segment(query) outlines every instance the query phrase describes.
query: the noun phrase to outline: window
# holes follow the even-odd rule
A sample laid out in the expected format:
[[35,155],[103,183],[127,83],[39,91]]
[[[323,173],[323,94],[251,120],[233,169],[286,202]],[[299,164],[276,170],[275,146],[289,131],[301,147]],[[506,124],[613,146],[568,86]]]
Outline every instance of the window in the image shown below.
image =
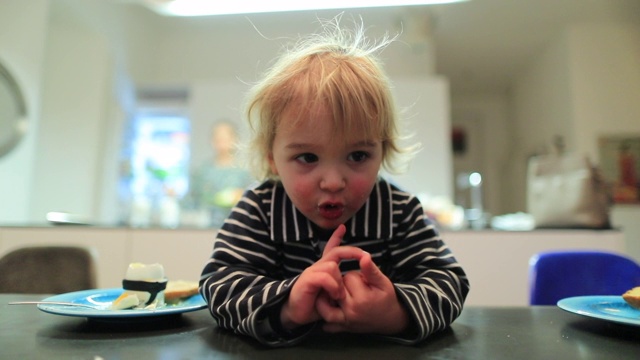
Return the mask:
[[[119,195],[129,212],[124,217],[131,226],[147,226],[153,224],[168,226],[177,225],[179,213],[178,201],[188,192],[190,151],[190,121],[185,112],[186,95],[176,96],[174,92],[168,97],[164,91],[160,97],[157,92],[146,91],[139,95],[137,108],[132,117],[125,135],[125,149],[122,156],[123,169],[120,180]],[[172,215],[176,219],[166,219]]]

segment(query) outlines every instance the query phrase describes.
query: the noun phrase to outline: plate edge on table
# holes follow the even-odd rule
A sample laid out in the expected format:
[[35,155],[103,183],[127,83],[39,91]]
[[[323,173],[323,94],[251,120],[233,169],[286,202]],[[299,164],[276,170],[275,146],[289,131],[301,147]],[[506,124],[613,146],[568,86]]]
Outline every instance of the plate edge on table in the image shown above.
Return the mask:
[[560,299],[557,303],[557,306],[563,310],[574,314],[596,319],[613,322],[620,324],[635,326],[640,326],[640,310],[638,310],[638,319],[633,319],[604,313],[600,313],[586,307],[589,305],[595,305],[601,303],[620,304],[624,304],[630,307],[621,296],[613,295],[590,295],[586,296],[577,296]]
[[[139,318],[144,318],[174,315],[201,310],[206,308],[206,303],[200,294],[195,294],[186,300],[192,303],[182,306],[169,306],[153,310],[145,310],[141,309],[135,310],[118,310],[79,308],[68,307],[61,305],[54,305],[42,304],[36,305],[38,309],[46,313],[57,315],[80,317],[84,317],[92,319],[118,319],[129,320]],[[118,292],[122,292],[123,288],[107,288],[103,289],[90,289],[54,295],[42,300],[45,301],[72,301],[88,297],[92,295],[108,294]]]

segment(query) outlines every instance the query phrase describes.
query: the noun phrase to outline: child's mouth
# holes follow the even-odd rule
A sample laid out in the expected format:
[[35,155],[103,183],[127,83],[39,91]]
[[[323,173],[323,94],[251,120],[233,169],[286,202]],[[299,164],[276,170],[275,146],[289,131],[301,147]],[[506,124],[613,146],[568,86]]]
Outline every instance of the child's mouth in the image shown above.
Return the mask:
[[344,206],[339,203],[324,203],[318,207],[320,215],[327,219],[333,220],[341,217],[344,211]]

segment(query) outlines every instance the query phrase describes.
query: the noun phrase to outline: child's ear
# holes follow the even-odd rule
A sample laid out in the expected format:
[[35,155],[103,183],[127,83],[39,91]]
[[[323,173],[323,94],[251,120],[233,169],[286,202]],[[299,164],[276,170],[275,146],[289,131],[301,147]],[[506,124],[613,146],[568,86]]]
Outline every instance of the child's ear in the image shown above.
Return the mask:
[[270,169],[272,174],[274,175],[278,175],[277,166],[276,168],[275,162],[273,158],[273,153],[269,153],[267,157],[268,159]]

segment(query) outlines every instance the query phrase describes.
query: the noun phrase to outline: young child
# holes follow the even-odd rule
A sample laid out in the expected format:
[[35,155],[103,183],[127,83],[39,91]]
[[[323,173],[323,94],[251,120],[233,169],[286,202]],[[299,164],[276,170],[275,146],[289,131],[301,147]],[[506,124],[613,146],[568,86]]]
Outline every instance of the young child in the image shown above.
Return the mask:
[[418,199],[379,177],[380,167],[391,168],[391,159],[404,151],[398,145],[395,110],[387,79],[375,55],[386,43],[368,44],[361,27],[352,32],[340,29],[336,21],[324,25],[323,33],[307,39],[277,62],[262,82],[255,87],[248,105],[248,115],[255,133],[254,144],[261,156],[266,181],[244,194],[218,233],[211,258],[204,268],[201,279],[201,292],[208,303],[208,308],[220,327],[253,337],[265,345],[276,346],[292,345],[302,340],[318,325],[328,332],[349,332],[375,334],[406,344],[416,343],[445,328],[460,315],[469,287],[466,275],[425,215]]

